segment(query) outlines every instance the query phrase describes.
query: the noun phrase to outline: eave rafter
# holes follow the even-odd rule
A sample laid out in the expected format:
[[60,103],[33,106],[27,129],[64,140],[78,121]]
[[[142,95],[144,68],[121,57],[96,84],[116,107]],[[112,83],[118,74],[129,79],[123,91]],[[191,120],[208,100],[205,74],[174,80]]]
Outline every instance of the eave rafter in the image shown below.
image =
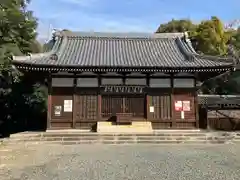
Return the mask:
[[157,67],[150,68],[138,67],[133,68],[129,67],[119,67],[113,68],[105,67],[101,68],[87,67],[80,67],[82,68],[74,67],[47,67],[41,66],[43,67],[18,64],[14,65],[20,70],[33,71],[37,71],[62,72],[74,72],[78,73],[83,72],[94,72],[98,73],[111,72],[131,72],[150,73],[158,72],[167,73],[179,73],[183,72],[187,73],[198,72],[220,72],[233,71],[234,68],[230,66],[231,67],[225,67],[207,68],[193,68],[195,67],[187,68],[181,68],[183,67],[175,68],[167,68],[161,67],[163,68]]

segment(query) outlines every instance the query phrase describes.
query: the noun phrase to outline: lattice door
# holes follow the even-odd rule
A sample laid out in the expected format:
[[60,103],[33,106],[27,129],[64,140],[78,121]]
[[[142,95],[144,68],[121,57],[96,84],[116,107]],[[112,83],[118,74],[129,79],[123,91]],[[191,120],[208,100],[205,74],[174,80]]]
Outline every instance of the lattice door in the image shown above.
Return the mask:
[[82,95],[80,96],[79,97],[79,102],[78,100],[79,105],[78,116],[79,114],[79,119],[82,120],[88,120],[88,121],[92,120],[96,120],[98,116],[97,115],[97,96],[95,95]]
[[144,104],[145,100],[144,96],[102,96],[102,117],[104,118],[108,118],[117,114],[120,113],[124,114],[125,112],[127,114],[131,113],[133,117],[140,117],[140,118],[144,117],[145,107],[144,108],[145,102]]

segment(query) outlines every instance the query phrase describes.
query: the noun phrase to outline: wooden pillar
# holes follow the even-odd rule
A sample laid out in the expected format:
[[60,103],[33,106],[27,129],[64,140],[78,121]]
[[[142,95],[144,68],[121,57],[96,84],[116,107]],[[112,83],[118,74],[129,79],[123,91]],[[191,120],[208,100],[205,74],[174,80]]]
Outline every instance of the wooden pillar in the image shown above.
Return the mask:
[[72,128],[75,129],[76,129],[76,125],[77,109],[77,81],[76,74],[74,74],[73,90],[73,104],[72,102],[73,107],[71,108],[73,108],[72,117]]
[[151,118],[150,110],[150,106],[151,100],[149,95],[147,93],[146,98],[146,117],[147,121],[149,121],[153,118]]
[[101,121],[102,119],[101,111],[103,110],[101,110],[102,108],[101,109],[102,100],[100,88],[101,84],[101,77],[99,73],[98,78],[98,84],[99,90],[97,96],[97,111],[98,119],[97,117],[98,121]]
[[197,89],[198,91],[197,82],[197,74],[195,74],[195,87],[194,100],[195,112],[196,124],[196,128],[199,128],[199,111],[198,100],[198,96]]
[[174,74],[171,73],[171,74],[170,78],[171,77],[170,81],[171,85],[170,95],[171,105],[171,114],[172,128],[176,128],[176,122],[175,113],[175,109],[174,105],[175,107],[174,100]]
[[52,80],[51,73],[49,73],[47,81],[48,81],[48,102],[47,117],[47,129],[50,129],[51,127],[52,111]]
[[102,118],[101,113],[101,106],[102,98],[100,94],[98,94],[97,98],[98,108],[97,106],[98,116],[98,121],[101,121]]
[[208,109],[208,105],[206,108],[206,114],[207,112],[206,119],[206,128],[209,132],[211,128],[210,129],[209,123],[208,114],[209,110]]
[[[146,96],[146,102],[145,100],[146,106],[145,105],[146,109],[145,113],[146,111],[146,117],[147,121],[151,121],[152,117],[151,119],[150,106],[151,100],[149,95],[147,91]],[[150,76],[148,73],[146,76],[146,81],[147,87],[150,87]]]

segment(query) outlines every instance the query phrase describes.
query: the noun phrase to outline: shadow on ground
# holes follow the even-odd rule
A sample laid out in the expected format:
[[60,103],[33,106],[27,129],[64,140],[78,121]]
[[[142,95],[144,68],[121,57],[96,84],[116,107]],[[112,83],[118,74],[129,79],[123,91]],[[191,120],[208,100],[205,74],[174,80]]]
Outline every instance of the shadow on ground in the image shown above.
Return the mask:
[[18,133],[26,131],[35,131],[37,132],[46,131],[47,123],[47,117],[45,113],[42,114],[34,116],[33,115],[31,119],[19,119],[15,120],[3,121],[0,125],[0,138],[4,138],[8,137],[12,134]]

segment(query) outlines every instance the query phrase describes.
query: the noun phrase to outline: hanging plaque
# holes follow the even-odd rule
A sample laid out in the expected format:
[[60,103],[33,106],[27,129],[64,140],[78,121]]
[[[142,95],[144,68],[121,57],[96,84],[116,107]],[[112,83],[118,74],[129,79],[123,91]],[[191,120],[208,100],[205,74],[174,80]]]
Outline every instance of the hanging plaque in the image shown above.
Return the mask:
[[175,111],[182,111],[182,101],[175,101]]
[[141,86],[140,84],[140,86],[130,85],[103,85],[105,86],[101,86],[102,90],[102,93],[112,93],[119,94],[123,93],[132,94],[140,94],[144,93],[144,90],[145,86]]
[[62,106],[54,106],[54,115],[57,116],[61,116]]
[[72,112],[72,100],[64,100],[64,112]]
[[182,101],[182,104],[183,108],[182,106],[183,110],[184,111],[190,111],[190,101]]

